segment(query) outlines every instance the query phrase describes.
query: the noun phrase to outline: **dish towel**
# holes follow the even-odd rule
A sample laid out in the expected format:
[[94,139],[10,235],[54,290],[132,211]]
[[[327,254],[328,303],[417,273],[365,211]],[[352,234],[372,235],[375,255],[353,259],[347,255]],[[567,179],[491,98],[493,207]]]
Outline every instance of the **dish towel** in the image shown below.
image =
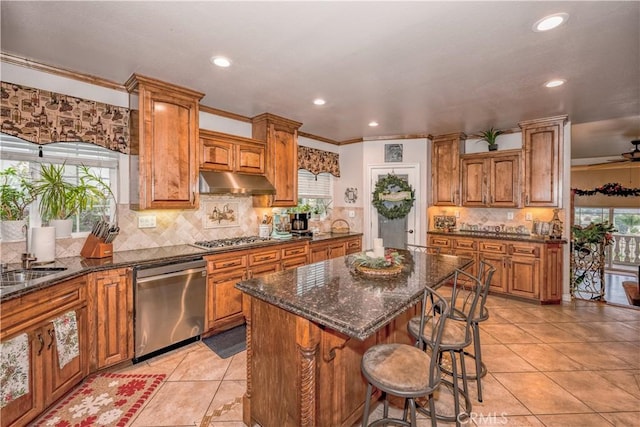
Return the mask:
[[77,324],[75,309],[64,314],[53,320],[56,339],[56,345],[60,369],[61,369],[72,360],[79,355],[79,348]]
[[24,333],[4,342],[0,343],[0,407],[4,407],[8,404],[29,392],[29,376],[30,370],[29,359],[29,344],[28,335]]

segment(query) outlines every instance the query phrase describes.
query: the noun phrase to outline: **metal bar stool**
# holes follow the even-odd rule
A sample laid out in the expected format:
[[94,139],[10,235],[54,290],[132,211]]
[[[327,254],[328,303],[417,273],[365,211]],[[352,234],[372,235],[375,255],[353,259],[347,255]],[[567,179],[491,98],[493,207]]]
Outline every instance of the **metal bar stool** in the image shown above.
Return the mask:
[[[439,363],[440,345],[446,320],[449,314],[449,307],[445,299],[427,287],[423,294],[421,316],[419,316],[419,324],[427,340],[419,339],[416,346],[395,343],[375,345],[368,349],[362,357],[361,370],[368,383],[362,426],[368,426],[371,398],[374,386],[381,391],[384,398],[383,418],[373,422],[370,426],[385,424],[389,422],[405,426],[416,427],[416,398],[428,397],[430,412],[435,414],[435,405],[431,396],[441,382],[441,373]],[[405,402],[402,419],[389,417],[388,394],[404,398]],[[433,416],[431,420],[432,427],[437,427],[437,420]],[[407,422],[408,413],[411,418]]]
[[[451,387],[453,391],[454,409],[454,416],[448,416],[435,414],[430,406],[428,410],[420,408],[421,412],[439,420],[453,422],[459,427],[464,418],[470,414],[472,406],[469,396],[465,360],[465,348],[471,344],[473,332],[472,323],[477,316],[477,309],[483,284],[474,276],[464,271],[457,269],[454,276],[452,294],[450,302],[450,309],[440,345],[440,353],[438,360],[442,370],[443,354],[448,353],[451,360],[451,370],[452,382],[442,379],[442,383]],[[413,317],[408,324],[408,330],[411,336],[417,340],[416,345],[421,345],[421,341],[429,346],[429,337],[424,333],[429,332],[428,323],[421,328],[420,317]],[[464,398],[464,410],[461,409],[460,398]],[[458,373],[458,358],[460,362],[460,373]],[[459,386],[459,380],[462,380],[462,391]]]
[[408,242],[405,246],[406,249],[410,251],[417,252],[432,254],[440,254],[440,247],[429,247],[421,245],[413,244],[408,244]]

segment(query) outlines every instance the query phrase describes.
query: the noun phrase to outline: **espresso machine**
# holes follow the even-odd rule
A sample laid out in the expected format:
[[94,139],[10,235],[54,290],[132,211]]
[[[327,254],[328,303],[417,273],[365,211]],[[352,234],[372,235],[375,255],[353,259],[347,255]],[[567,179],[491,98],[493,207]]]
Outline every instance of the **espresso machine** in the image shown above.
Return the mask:
[[288,213],[283,213],[279,214],[273,214],[273,230],[270,238],[284,240],[292,238],[290,218]]
[[291,232],[297,235],[301,235],[302,236],[306,235],[310,235],[308,225],[309,217],[309,213],[290,213],[291,228]]

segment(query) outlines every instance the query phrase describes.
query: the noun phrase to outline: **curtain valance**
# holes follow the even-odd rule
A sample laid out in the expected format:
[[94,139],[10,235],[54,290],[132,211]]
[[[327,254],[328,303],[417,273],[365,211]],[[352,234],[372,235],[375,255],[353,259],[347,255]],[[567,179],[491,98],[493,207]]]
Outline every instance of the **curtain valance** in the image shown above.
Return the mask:
[[317,175],[324,172],[332,174],[336,177],[340,177],[339,160],[339,155],[340,154],[303,146],[298,146],[298,168],[307,170],[313,174]]
[[129,140],[129,109],[89,100],[1,81],[1,102],[2,132],[39,144],[46,144],[54,142],[73,142],[80,141],[92,143],[114,151],[128,154],[130,145]]

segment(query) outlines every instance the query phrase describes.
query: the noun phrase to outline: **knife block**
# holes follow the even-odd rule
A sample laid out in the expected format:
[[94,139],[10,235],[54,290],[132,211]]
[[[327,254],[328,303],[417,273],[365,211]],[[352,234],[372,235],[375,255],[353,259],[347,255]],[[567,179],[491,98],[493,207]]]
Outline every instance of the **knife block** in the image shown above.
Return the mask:
[[113,254],[113,243],[105,243],[100,239],[91,233],[87,238],[81,251],[80,255],[85,258],[102,258],[111,257]]

